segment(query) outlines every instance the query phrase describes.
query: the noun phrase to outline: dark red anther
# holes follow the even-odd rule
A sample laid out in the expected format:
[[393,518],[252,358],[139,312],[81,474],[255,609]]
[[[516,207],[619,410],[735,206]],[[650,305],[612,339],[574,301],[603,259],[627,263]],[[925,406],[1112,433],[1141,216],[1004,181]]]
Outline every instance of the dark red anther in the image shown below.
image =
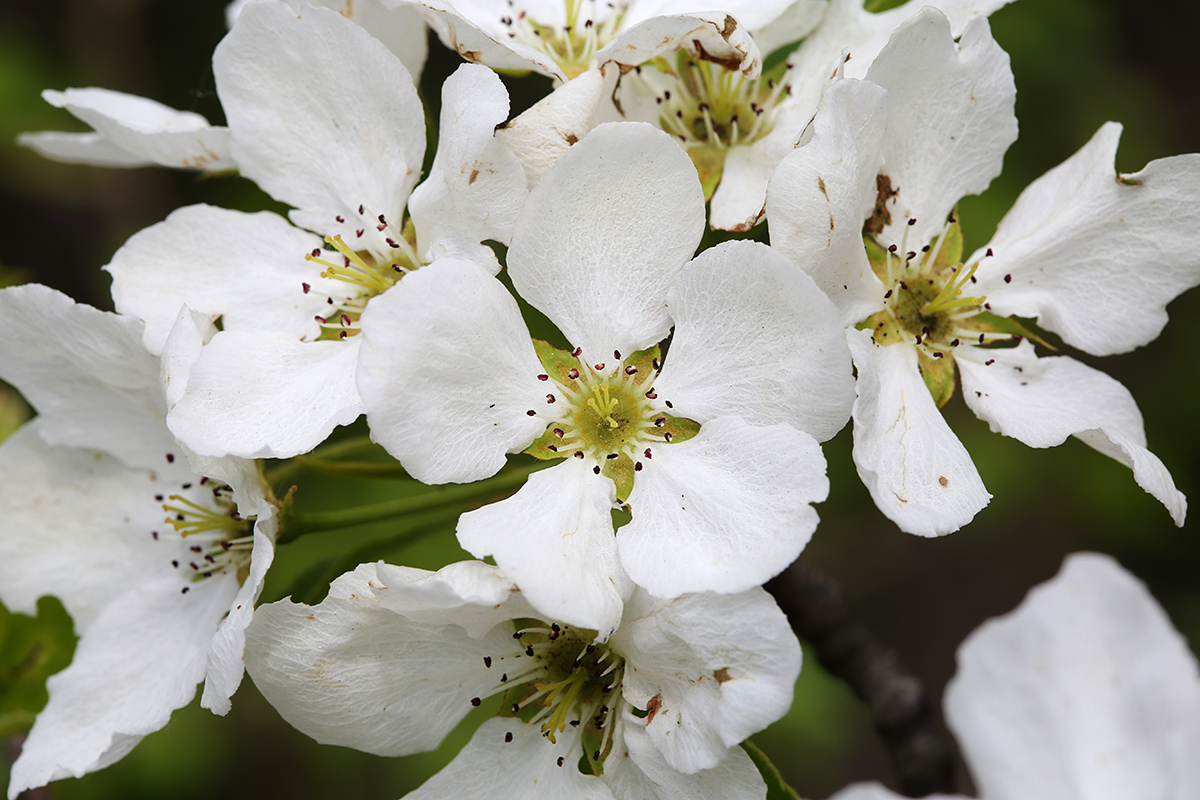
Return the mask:
[[321,249],[319,248],[315,248],[311,251],[311,256],[314,258],[318,258],[321,253]]
[[168,453],[165,455],[167,463],[174,463],[175,457],[173,453]]
[[492,664],[492,658],[489,656],[484,656],[483,659],[486,668],[490,668]]
[[536,378],[540,381],[547,381],[549,377],[548,374],[538,374]]
[[510,730],[510,732],[506,732],[504,739],[505,743],[511,743],[513,740],[513,734]]
[[614,359],[619,360],[617,361],[621,360],[621,355],[619,351],[614,349],[613,353],[614,355]]
[[308,294],[311,290],[311,286],[307,283],[302,283],[302,287],[303,291],[304,294]]
[[618,458],[618,454],[616,453],[610,453],[606,455],[606,459],[610,460]]
[[578,357],[582,354],[582,347],[577,347],[571,352],[571,356]]
[[893,290],[890,289],[885,293],[884,298],[885,300],[890,298],[893,294]]
[[652,459],[652,452],[649,447],[644,450],[644,456],[648,459]]
[[579,370],[572,368],[567,373],[569,378],[573,380],[579,377]]
[[899,247],[895,244],[893,244],[888,247],[888,251],[891,253],[896,253]]
[[584,459],[584,455],[582,451],[576,451],[573,456],[580,459]]
[[601,469],[599,465],[595,465],[593,469],[594,474],[598,475],[601,473]]
[[1006,274],[1004,277],[1004,281],[1007,285],[1007,283],[1011,283],[1012,278],[1011,274]]
[[564,437],[564,431],[560,428],[554,428],[553,431],[554,435],[560,438]]
[[658,370],[661,368],[661,364],[658,358],[652,358],[652,365],[653,369]]
[[986,252],[985,256],[990,257],[994,255],[992,248],[988,248]]
[[529,416],[536,416],[536,411],[532,409],[531,409],[526,412],[528,417]]
[[633,375],[637,373],[637,369],[634,365],[630,365],[625,367],[625,374],[629,375]]
[[365,229],[357,229],[356,232],[356,237],[360,238],[364,235]]
[[649,399],[657,399],[657,392],[652,388],[645,392],[645,396]]
[[335,215],[335,220],[339,223],[343,223],[345,222],[344,217],[340,216],[342,215],[337,215],[336,217]]
[[669,432],[664,432],[664,440],[668,443],[672,441],[673,437],[673,435]]
[[995,361],[995,359],[990,359],[985,362],[985,366],[989,366],[992,365]]
[[665,403],[666,407],[671,408],[673,408],[673,405],[671,401],[665,399],[664,403]]
[[340,318],[342,325],[347,326],[351,325],[351,321],[347,314],[342,314]]
[[643,468],[643,464],[639,461],[635,463],[634,470],[637,471],[641,471]]
[[664,425],[666,421],[666,416],[658,418],[654,421],[655,426],[660,427]]
[[314,318],[318,323],[322,325],[326,324],[327,320],[326,318],[319,315],[314,316]]
[[393,248],[399,248],[400,246],[398,242],[391,238],[386,238],[385,240],[388,245]]
[[556,402],[556,397],[552,394],[547,394],[546,396],[548,404],[552,404]]
[[382,225],[377,225],[375,226],[377,230],[377,231],[381,232],[385,230],[388,226],[385,224],[380,224]]
[[594,365],[594,369],[598,372],[603,371],[605,368],[605,363],[601,362],[602,363],[596,364]]
[[548,445],[547,448],[549,450],[556,453],[559,451],[558,450],[557,446],[553,445]]
[[482,703],[481,697],[475,697],[470,700],[472,706],[479,707]]
[[360,204],[358,208],[358,212],[360,215],[364,213],[364,206]]

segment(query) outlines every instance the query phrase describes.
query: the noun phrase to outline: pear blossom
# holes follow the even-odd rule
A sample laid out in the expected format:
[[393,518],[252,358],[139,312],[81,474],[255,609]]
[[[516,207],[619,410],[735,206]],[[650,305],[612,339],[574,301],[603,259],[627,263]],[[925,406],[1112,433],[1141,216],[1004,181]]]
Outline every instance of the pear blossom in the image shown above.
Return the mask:
[[[622,76],[615,95],[624,118],[651,121],[676,137],[696,162],[711,201],[711,226],[722,230],[748,230],[763,218],[769,180],[776,167],[793,149],[817,108],[821,95],[835,77],[862,78],[894,29],[925,5],[940,9],[949,17],[955,37],[962,35],[968,20],[989,15],[1008,0],[946,0],[942,2],[911,2],[879,14],[864,11],[862,0],[832,0],[818,5],[824,15],[811,20],[816,29],[794,31],[806,37],[782,66],[763,76],[742,74],[684,52],[656,60]],[[763,53],[770,53],[775,24],[753,33]],[[779,46],[800,38],[777,41]]]
[[718,797],[763,799],[766,788],[746,753],[735,745],[787,712],[800,666],[801,650],[781,611],[760,587],[736,595],[688,595],[667,602],[638,591],[625,606],[620,626],[608,637],[540,616],[501,569],[479,562],[460,562],[435,573],[380,563],[363,565],[335,580],[326,599],[314,607],[282,601],[259,608],[248,632],[246,665],[256,685],[287,721],[319,742],[347,746],[388,757],[434,749],[471,709],[499,695],[501,715],[483,723],[456,759],[407,798],[473,798],[548,796],[610,799]]
[[[422,19],[412,10],[406,7],[389,7],[381,0],[284,0],[294,8],[301,11],[306,5],[329,8],[362,27],[379,40],[400,60],[413,78],[414,83],[419,82],[428,52],[427,29]],[[228,5],[225,12],[228,27],[232,29],[244,6],[256,0],[236,0]]]
[[248,214],[201,205],[186,207],[129,240],[109,265],[116,309],[145,321],[145,345],[152,353],[163,353],[181,305],[221,322],[221,329],[199,349],[190,371],[181,368],[176,378],[186,385],[168,411],[168,426],[190,449],[209,456],[286,457],[310,450],[338,426],[353,421],[363,411],[354,380],[359,348],[359,317],[372,298],[388,290],[406,274],[446,255],[467,256],[499,268],[483,239],[507,240],[526,191],[524,174],[516,158],[492,137],[494,127],[508,115],[507,97],[498,77],[483,67],[465,66],[444,85],[440,147],[428,179],[414,191],[426,143],[422,108],[409,74],[393,54],[359,27],[327,9],[264,0],[247,5],[213,57],[217,89],[230,123],[233,147],[241,173],[293,208],[291,223],[272,213]]
[[792,0],[730,0],[723,2],[700,0],[622,0],[613,3],[594,0],[541,0],[503,4],[480,3],[469,0],[386,0],[390,6],[411,6],[420,12],[445,45],[471,61],[506,70],[532,70],[563,83],[611,61],[631,67],[679,47],[754,75],[761,66],[760,54],[746,29],[764,26],[788,9]]
[[986,246],[963,259],[961,231],[952,210],[960,197],[982,191],[1000,170],[1003,152],[1016,136],[1011,75],[982,18],[970,22],[957,46],[945,16],[927,8],[900,28],[861,81],[844,80],[829,90],[807,141],[783,162],[772,181],[768,206],[772,244],[806,269],[839,307],[858,372],[853,458],[879,509],[906,531],[925,536],[946,534],[966,524],[991,499],[972,461],[937,409],[952,396],[957,370],[967,405],[994,430],[1036,447],[1053,447],[1072,435],[1132,468],[1136,482],[1163,503],[1180,526],[1187,506],[1161,462],[1147,450],[1142,420],[1130,393],[1115,380],[1067,356],[1038,357],[1028,330],[1010,315],[1031,316],[1067,343],[1096,355],[1128,351],[1153,339],[1166,322],[1165,304],[1200,279],[1200,215],[1192,201],[1200,187],[1200,157],[1192,155],[1154,161],[1135,175],[1117,175],[1113,164],[1120,127],[1109,123],[1078,153],[1027,188]]
[[64,109],[93,128],[93,132],[77,133],[45,131],[20,134],[17,143],[31,148],[44,157],[63,162],[115,167],[137,167],[155,165],[209,171],[231,170],[237,167],[230,151],[229,130],[221,126],[212,126],[202,115],[173,109],[150,99],[101,88],[93,87],[43,91],[42,96],[49,104]]
[[[1070,557],[1057,577],[1032,591],[1016,611],[984,624],[965,641],[958,651],[959,669],[946,690],[945,705],[948,724],[958,740],[982,800],[1120,800],[1133,797],[1184,800],[1200,795],[1200,674],[1195,657],[1145,587],[1106,555],[1078,554]],[[839,792],[833,800],[891,800],[898,796],[877,785],[864,784]]]
[[[616,627],[632,580],[660,598],[696,591],[739,592],[765,581],[795,559],[818,522],[811,504],[825,498],[828,488],[818,441],[830,438],[845,424],[851,395],[850,367],[835,311],[810,280],[763,244],[730,242],[692,257],[704,227],[704,202],[692,163],[666,135],[643,123],[613,123],[597,128],[561,157],[529,196],[506,257],[515,290],[556,324],[573,350],[531,341],[514,299],[488,272],[470,261],[447,259],[378,300],[362,315],[364,343],[357,377],[373,436],[418,479],[428,483],[471,482],[498,472],[508,454],[522,451],[561,464],[533,475],[515,496],[461,516],[458,541],[475,556],[491,555],[537,609],[560,620],[606,632]],[[634,518],[614,534],[610,509],[625,504]],[[666,357],[658,345],[675,327]]]
[[84,775],[121,759],[146,735],[166,725],[172,711],[188,703],[203,680],[202,705],[224,715],[241,678],[245,630],[274,552],[277,510],[252,461],[193,458],[166,431],[159,360],[142,349],[141,322],[76,304],[70,298],[41,285],[0,290],[0,377],[20,390],[40,414],[0,445],[0,503],[6,520],[0,531],[0,600],[15,612],[34,613],[39,596],[56,594],[73,618],[79,641],[71,665],[48,680],[49,701],[36,721],[12,770],[8,798],[61,777]]

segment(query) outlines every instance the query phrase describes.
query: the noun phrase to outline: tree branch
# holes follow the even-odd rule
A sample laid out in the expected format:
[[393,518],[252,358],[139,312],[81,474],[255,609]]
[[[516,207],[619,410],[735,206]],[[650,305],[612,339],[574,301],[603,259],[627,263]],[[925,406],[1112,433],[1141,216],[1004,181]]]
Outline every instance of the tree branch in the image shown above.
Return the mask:
[[920,680],[904,670],[896,653],[878,642],[865,626],[851,618],[839,586],[833,579],[799,560],[765,585],[788,618],[796,634],[814,647],[819,662],[827,671],[846,682],[855,694],[868,706],[872,720],[891,757],[901,793],[914,798],[933,793],[951,793],[955,791],[954,769],[956,749],[954,743],[939,729]]

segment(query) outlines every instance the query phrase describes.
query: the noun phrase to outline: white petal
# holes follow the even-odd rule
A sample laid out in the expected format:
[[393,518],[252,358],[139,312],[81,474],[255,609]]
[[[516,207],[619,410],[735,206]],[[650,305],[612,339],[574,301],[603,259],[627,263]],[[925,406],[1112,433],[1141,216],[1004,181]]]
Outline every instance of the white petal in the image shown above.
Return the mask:
[[508,269],[517,291],[556,324],[569,341],[583,349],[584,358],[602,358],[615,349],[627,354],[664,339],[671,326],[664,301],[670,281],[696,249],[704,229],[704,200],[694,164],[668,135],[644,123],[610,123],[597,128],[560,157],[553,168],[530,195],[508,253]]
[[379,755],[392,756],[434,749],[472,707],[471,698],[488,696],[500,681],[484,663],[485,656],[514,652],[511,626],[497,626],[477,640],[458,626],[414,621],[381,605],[375,591],[387,588],[370,580],[373,565],[365,565],[354,574],[355,592],[348,597],[330,596],[314,607],[283,601],[259,607],[246,633],[246,668],[260,691],[290,724],[321,743],[352,747]]
[[530,189],[537,186],[543,176],[569,147],[581,140],[592,127],[593,116],[602,99],[612,93],[618,70],[610,69],[605,71],[593,69],[558,87],[547,96],[496,131],[496,137],[514,152],[524,167]]
[[98,449],[121,458],[128,466],[156,468],[165,465],[164,455],[175,450],[175,443],[163,424],[165,409],[159,384],[159,362],[142,348],[142,324],[131,318],[98,311],[45,286],[33,284],[0,290],[0,378],[14,385],[38,411],[42,419],[42,435],[48,443]]
[[879,310],[884,290],[869,264],[862,242],[863,221],[870,215],[877,196],[876,179],[882,166],[885,92],[874,84],[845,79],[832,86],[826,94],[821,109],[812,122],[812,137],[781,162],[768,189],[768,222],[772,245],[808,273],[841,310],[843,324],[853,325]]
[[851,364],[837,310],[811,279],[774,250],[757,242],[729,242],[707,250],[686,266],[668,290],[667,303],[675,328],[668,359],[653,386],[660,397],[672,401],[677,414],[703,423],[720,416],[737,415],[756,425],[787,423],[824,441],[830,438],[847,423],[854,394]]
[[193,479],[181,463],[167,464],[155,472],[128,468],[115,459],[90,450],[46,445],[40,430],[45,422],[39,418],[20,429],[0,446],[0,505],[5,511],[5,524],[0,530],[0,600],[13,611],[35,614],[37,598],[45,594],[56,594],[73,617],[77,633],[85,633],[102,610],[134,586],[155,578],[170,579],[175,573],[169,563],[178,551],[165,541],[158,543],[150,532],[164,525],[162,503],[154,496],[166,493],[166,487]]
[[[379,40],[402,62],[415,84],[419,82],[428,53],[427,28],[415,9],[404,5],[393,7],[381,0],[322,0],[328,5],[362,27]],[[294,4],[300,0],[288,0]]]
[[919,372],[915,348],[907,345],[878,346],[873,343],[870,331],[848,331],[847,337],[858,373],[858,398],[854,405],[854,458],[859,475],[879,509],[904,531],[923,536],[941,536],[957,530],[970,521],[991,499],[968,453],[945,422]]
[[746,752],[740,748],[730,750],[727,758],[716,767],[691,774],[681,773],[665,762],[646,732],[642,721],[629,714],[625,719],[624,737],[630,758],[610,758],[606,763],[605,777],[615,797],[642,800],[694,800],[698,798],[721,798],[725,800],[763,800],[766,790],[764,782]]
[[487,67],[465,64],[444,83],[438,150],[428,179],[414,191],[409,204],[417,235],[417,250],[429,261],[444,257],[467,258],[482,264],[493,264],[500,270],[491,249],[480,243],[487,238],[508,244],[527,192],[525,173],[517,157],[494,137],[495,130],[508,116],[508,95],[498,76]]
[[60,92],[49,90],[43,92],[43,98],[52,105],[63,108],[89,125],[116,148],[136,158],[165,166],[207,170],[228,170],[236,167],[231,155],[228,129],[210,125],[204,117],[194,113],[175,110],[149,99],[100,88],[80,88]]
[[205,586],[202,590],[181,595],[178,579],[173,575],[160,582],[140,584],[106,607],[79,641],[71,665],[48,680],[49,701],[35,723],[11,772],[10,795],[67,776],[77,777],[112,764],[128,753],[144,736],[165,726],[172,711],[188,703],[195,694],[195,685],[203,677],[205,649],[218,621],[228,608],[231,584]]
[[200,705],[220,715],[227,714],[231,706],[230,699],[239,686],[243,676],[246,629],[250,622],[268,570],[273,560],[278,523],[273,517],[273,509],[265,502],[258,506],[249,571],[246,578],[233,599],[226,616],[212,638],[206,657],[205,682]]
[[765,57],[780,48],[804,39],[817,30],[830,4],[827,0],[795,0],[773,20],[761,26],[757,24],[758,20],[751,16],[752,9],[738,9],[737,14],[751,29],[756,43]]
[[113,275],[113,300],[118,311],[145,320],[144,345],[153,353],[160,354],[182,304],[215,318],[221,316],[223,330],[252,330],[273,331],[300,339],[315,339],[321,332],[313,317],[325,311],[327,297],[344,295],[337,282],[320,278],[321,267],[303,260],[306,253],[321,247],[321,240],[269,212],[249,214],[199,204],[176,210],[163,222],[142,230],[122,245],[105,269]]
[[1138,797],[1184,800],[1200,794],[1200,774],[1195,757],[1200,750],[1200,678],[1195,657],[1143,585],[1104,555],[1086,554],[1071,557],[1055,580],[1034,589],[1015,612],[984,624],[967,639],[958,651],[959,670],[946,692],[947,721],[956,734],[982,795],[990,800],[1098,800]]
[[[948,215],[962,197],[982,192],[1001,171],[1004,153],[1018,135],[1014,108],[1016,91],[1007,55],[992,39],[986,18],[974,17],[966,26],[956,48],[948,19],[936,9],[926,8],[899,27],[867,73],[867,79],[888,90],[884,170],[898,194],[891,208],[892,222],[879,237],[884,244],[900,243],[906,230],[910,240],[925,244],[942,229]],[[910,217],[918,220],[911,230],[906,229]]]
[[515,582],[531,605],[552,620],[598,631],[602,639],[620,624],[623,602],[632,588],[618,562],[610,512],[615,500],[612,481],[592,474],[592,466],[579,459],[568,458],[562,465],[530,475],[525,485],[513,497],[461,515],[458,525],[459,543],[476,557],[493,556],[498,566]]
[[638,23],[619,34],[615,40],[596,54],[596,63],[601,65],[611,60],[623,65],[635,66],[680,48],[685,48],[729,69],[741,71],[751,77],[757,77],[761,67],[761,55],[747,29],[732,16],[721,11],[702,11],[685,15],[657,16]]
[[[564,82],[567,78],[555,62],[544,53],[529,46],[509,38],[499,19],[506,7],[499,7],[489,0],[474,3],[470,0],[422,0],[412,3],[445,46],[469,61],[483,64],[496,70],[533,71]],[[391,4],[398,6],[408,4],[397,0],[386,0]],[[545,23],[540,17],[533,17]]]
[[622,693],[635,707],[652,709],[642,726],[672,768],[689,774],[715,767],[742,741],[783,716],[791,706],[794,685],[801,666],[801,648],[785,617],[767,592],[757,587],[738,595],[692,594],[669,601],[653,600],[643,592],[631,600],[624,626],[614,635],[613,644],[627,659]]
[[[832,796],[829,800],[902,800],[902,796],[895,793],[880,784],[857,783],[852,785]],[[928,795],[926,800],[969,800],[961,795],[938,795]]]
[[505,462],[505,453],[521,451],[546,429],[546,421],[525,413],[545,403],[544,385],[535,377],[543,372],[516,303],[503,285],[476,263],[445,259],[410,274],[389,292],[372,300],[362,318],[363,341],[358,379],[373,438],[397,458],[414,477],[426,483],[467,482],[493,475]]
[[633,580],[658,597],[674,597],[694,591],[739,592],[766,581],[793,561],[810,539],[819,518],[810,504],[824,500],[829,488],[820,447],[812,437],[783,424],[756,428],[735,417],[720,417],[704,424],[695,439],[651,447],[653,455],[638,473],[628,502],[634,519],[618,530],[617,539],[622,564]]
[[1200,155],[1187,155],[1153,161],[1137,174],[1117,176],[1114,161],[1121,127],[1109,122],[1077,153],[1027,187],[1000,225],[990,246],[995,256],[984,259],[982,249],[972,260],[982,259],[977,276],[996,313],[1037,318],[1039,325],[1062,336],[1069,343],[1097,356],[1129,351],[1156,338],[1167,321],[1166,304],[1200,280],[1200,211],[1193,201],[1200,189]]
[[246,6],[235,27],[214,52],[214,71],[218,92],[233,132],[233,148],[240,170],[272,196],[307,213],[330,229],[337,214],[373,230],[378,214],[400,225],[406,200],[418,178],[425,144],[422,107],[407,70],[379,41],[332,11],[308,6],[296,12],[283,3],[260,2]]
[[167,425],[181,442],[201,455],[235,455],[244,458],[283,458],[305,453],[324,440],[336,426],[352,423],[364,410],[355,385],[355,368],[360,347],[356,337],[346,341],[301,342],[289,336],[261,332],[223,331],[214,336],[191,369],[183,396],[168,412]]
[[[975,415],[989,423],[992,430],[1017,439],[1032,447],[1054,447],[1073,435],[1103,453],[1131,467],[1137,484],[1165,505],[1178,526],[1183,526],[1186,513],[1186,498],[1178,490],[1162,462],[1147,450],[1141,414],[1128,390],[1116,380],[1069,357],[1037,358],[1032,345],[1025,341],[1017,349],[979,350],[967,358],[958,358],[965,398]],[[983,359],[994,361],[989,367]]]
[[455,625],[477,640],[501,622],[533,615],[532,610],[511,580],[495,566],[477,561],[464,561],[451,564],[434,573],[418,569],[381,563],[361,565],[355,572],[338,579],[331,585],[329,596],[350,599],[361,590],[364,582],[381,606],[416,622],[440,625]]
[[46,131],[19,134],[17,144],[30,148],[45,158],[65,163],[112,167],[136,167],[149,166],[155,163],[146,158],[129,153],[97,133],[74,133]]
[[[405,796],[409,800],[495,800],[499,798],[521,798],[542,797],[566,800],[614,800],[612,793],[599,777],[581,774],[578,769],[580,732],[572,727],[557,735],[555,744],[543,737],[539,729],[513,718],[495,718],[484,722],[453,761],[419,788]],[[513,733],[512,742],[506,742],[506,733]]]

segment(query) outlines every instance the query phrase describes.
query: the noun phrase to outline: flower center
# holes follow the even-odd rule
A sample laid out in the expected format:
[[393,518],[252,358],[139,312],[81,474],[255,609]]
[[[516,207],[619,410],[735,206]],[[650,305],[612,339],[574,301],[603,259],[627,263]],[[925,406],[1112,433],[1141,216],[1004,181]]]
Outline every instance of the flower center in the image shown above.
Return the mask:
[[616,37],[626,10],[626,3],[619,0],[604,2],[597,0],[564,0],[564,14],[561,23],[533,19],[524,11],[512,11],[500,19],[506,29],[508,37],[543,53],[556,63],[569,80],[593,67],[596,53]]
[[[323,257],[323,251],[317,248],[304,256],[305,260],[314,262],[324,267],[320,277],[341,282],[345,288],[344,296],[327,298],[328,311],[315,317],[322,330],[317,340],[346,339],[360,334],[359,321],[368,301],[395,285],[403,275],[420,267],[422,263],[415,251],[415,232],[410,219],[400,231],[391,227],[383,215],[378,215],[379,223],[375,228],[389,248],[389,253],[376,253],[367,249],[357,250],[349,246],[341,235],[325,236],[325,251],[329,251],[332,260]],[[304,282],[301,287],[306,295],[311,291],[311,286]],[[356,230],[357,237],[361,238],[365,230]],[[336,217],[338,224],[344,223],[343,217]],[[360,215],[365,210],[359,206]]]
[[[218,575],[234,574],[240,584],[247,577],[253,542],[254,518],[243,518],[238,514],[231,488],[225,483],[201,477],[196,483],[181,484],[180,492],[166,496],[159,494],[154,497],[168,515],[164,521],[188,547],[181,557],[171,559],[172,567],[181,572],[193,585]],[[168,537],[156,530],[151,533],[155,540],[162,541]],[[184,586],[181,592],[186,593],[193,587]]]
[[526,413],[547,420],[547,429],[525,452],[541,459],[550,459],[570,456],[590,461],[596,474],[605,474],[616,482],[618,498],[627,498],[635,474],[653,457],[650,446],[689,439],[699,431],[698,423],[670,414],[671,402],[659,398],[652,385],[661,367],[658,346],[632,354],[627,360],[614,350],[612,360],[606,363],[583,360],[580,349],[568,353],[536,340],[535,347],[547,372],[536,376],[547,384],[546,407],[540,412],[532,408]]
[[[948,401],[955,386],[953,351],[961,346],[977,346],[1003,342],[1016,342],[1027,336],[1045,344],[1016,320],[1002,318],[992,314],[986,297],[968,295],[980,262],[965,265],[962,261],[962,232],[957,220],[952,216],[933,241],[917,250],[908,250],[908,231],[917,221],[910,218],[901,242],[883,249],[868,236],[864,239],[873,269],[885,288],[880,311],[858,324],[859,330],[872,329],[874,342],[879,345],[909,344],[916,347],[922,376],[939,406]],[[989,248],[984,258],[993,254]]]
[[[602,774],[604,760],[611,750],[613,725],[621,697],[625,660],[605,643],[595,642],[597,632],[536,620],[520,620],[512,637],[517,643],[513,650],[484,657],[485,666],[499,673],[497,684],[486,696],[504,692],[504,706],[500,714],[519,719],[526,724],[539,726],[543,736],[553,743],[567,727],[580,728],[583,754],[594,775]],[[483,698],[472,698],[472,704],[478,706]]]

